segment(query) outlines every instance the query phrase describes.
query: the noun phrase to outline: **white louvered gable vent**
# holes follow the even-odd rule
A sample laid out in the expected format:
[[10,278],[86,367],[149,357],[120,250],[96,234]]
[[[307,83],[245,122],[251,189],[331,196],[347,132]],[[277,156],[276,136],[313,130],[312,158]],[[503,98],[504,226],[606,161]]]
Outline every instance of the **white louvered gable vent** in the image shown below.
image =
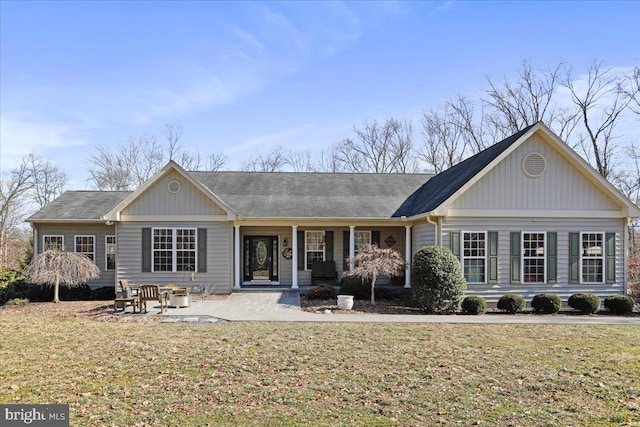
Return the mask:
[[526,175],[530,177],[535,178],[542,176],[544,174],[546,167],[546,160],[541,154],[537,153],[529,153],[523,160],[523,169]]
[[168,184],[168,189],[169,193],[174,194],[176,194],[180,192],[181,188],[181,183],[177,180],[170,180]]

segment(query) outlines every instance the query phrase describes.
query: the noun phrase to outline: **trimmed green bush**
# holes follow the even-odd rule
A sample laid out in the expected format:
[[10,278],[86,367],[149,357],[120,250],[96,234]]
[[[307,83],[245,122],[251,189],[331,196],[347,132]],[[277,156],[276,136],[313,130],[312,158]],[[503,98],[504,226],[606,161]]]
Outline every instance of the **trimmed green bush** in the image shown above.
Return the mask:
[[605,308],[612,314],[623,314],[621,315],[629,314],[633,312],[634,303],[632,298],[628,296],[622,295],[613,295],[605,298],[604,303]]
[[362,280],[361,278],[353,276],[346,276],[341,279],[339,283],[340,289],[340,294],[347,295],[353,295],[354,299],[361,300],[366,300],[370,299],[371,294],[371,290],[370,281],[366,280]]
[[20,272],[8,268],[0,269],[0,305],[4,305],[8,301],[14,299],[23,299],[28,297],[28,285],[24,280],[24,278]]
[[542,293],[534,296],[531,302],[531,306],[535,312],[540,313],[547,314],[551,314],[559,312],[562,307],[562,301],[560,297],[554,294],[550,293]]
[[570,296],[568,300],[568,305],[572,308],[579,311],[583,314],[592,314],[596,313],[599,309],[601,302],[600,298],[596,295],[591,293],[577,293]]
[[447,312],[454,312],[458,309],[467,285],[462,273],[459,260],[449,249],[437,246],[431,246],[420,249],[415,255],[413,259],[411,279],[411,285],[412,297],[421,311],[432,313]]
[[476,296],[468,296],[462,301],[461,306],[462,310],[464,314],[478,315],[486,313],[487,308],[487,304],[484,298]]
[[323,299],[321,300],[330,299],[336,299],[336,292],[333,286],[328,284],[322,284],[308,290],[307,293],[307,298],[312,299]]
[[[84,284],[76,287],[69,287],[65,285],[60,285],[59,294],[60,300],[69,301],[91,300],[91,290],[88,285]],[[28,292],[29,300],[32,301],[46,302],[53,301],[54,290],[53,286],[29,284]]]
[[497,308],[511,314],[518,313],[523,311],[525,307],[525,301],[523,297],[517,294],[505,294],[499,299],[497,304]]

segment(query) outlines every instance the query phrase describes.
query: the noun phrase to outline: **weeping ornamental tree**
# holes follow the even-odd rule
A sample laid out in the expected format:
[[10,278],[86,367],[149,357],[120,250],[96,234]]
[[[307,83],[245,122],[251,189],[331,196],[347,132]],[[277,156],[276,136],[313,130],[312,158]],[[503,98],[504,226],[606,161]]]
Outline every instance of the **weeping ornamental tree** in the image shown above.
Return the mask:
[[77,254],[72,252],[48,250],[36,256],[24,271],[25,277],[32,283],[43,285],[54,286],[54,303],[59,303],[59,287],[62,282],[69,287],[75,287],[85,283],[89,280],[99,278],[100,271],[93,261],[86,256]]
[[399,276],[406,267],[406,263],[397,251],[390,249],[382,249],[375,245],[366,245],[360,252],[353,257],[348,258],[349,264],[355,265],[346,275],[353,276],[363,279],[369,279],[371,282],[371,304],[375,304],[375,284],[378,276],[383,275],[392,277]]

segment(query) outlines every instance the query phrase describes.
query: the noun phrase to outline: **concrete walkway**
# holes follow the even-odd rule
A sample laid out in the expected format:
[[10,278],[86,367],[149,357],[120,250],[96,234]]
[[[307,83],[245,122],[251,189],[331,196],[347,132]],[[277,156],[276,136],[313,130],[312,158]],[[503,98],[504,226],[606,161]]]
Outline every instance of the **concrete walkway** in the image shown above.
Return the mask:
[[[487,324],[500,323],[523,324],[596,324],[640,325],[640,317],[634,317],[571,315],[513,315],[491,314],[475,316],[457,315],[348,314],[336,309],[326,314],[307,312],[300,309],[300,296],[297,290],[288,289],[277,291],[270,290],[245,292],[235,292],[226,297],[201,301],[194,297],[190,307],[182,308],[169,308],[164,315],[167,322],[185,321],[196,322],[212,322],[218,319],[233,321],[276,321],[299,322],[372,322],[395,323],[468,323]],[[148,309],[150,314],[159,314],[159,306]]]

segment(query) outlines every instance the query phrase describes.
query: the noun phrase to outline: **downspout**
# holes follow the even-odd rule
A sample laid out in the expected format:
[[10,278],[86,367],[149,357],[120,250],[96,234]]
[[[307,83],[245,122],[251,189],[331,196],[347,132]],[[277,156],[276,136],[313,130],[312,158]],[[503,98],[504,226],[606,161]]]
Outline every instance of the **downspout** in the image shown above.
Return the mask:
[[428,223],[432,225],[434,225],[435,235],[435,245],[437,246],[441,246],[441,235],[440,231],[441,227],[440,218],[437,219],[437,223],[432,220],[432,216],[427,216],[426,218]]
[[628,268],[629,246],[629,237],[630,229],[633,223],[633,218],[627,218],[626,226],[623,227],[624,233],[623,240],[624,248],[623,252],[624,256],[623,263],[623,269],[624,273],[623,278],[623,295],[628,295]]

